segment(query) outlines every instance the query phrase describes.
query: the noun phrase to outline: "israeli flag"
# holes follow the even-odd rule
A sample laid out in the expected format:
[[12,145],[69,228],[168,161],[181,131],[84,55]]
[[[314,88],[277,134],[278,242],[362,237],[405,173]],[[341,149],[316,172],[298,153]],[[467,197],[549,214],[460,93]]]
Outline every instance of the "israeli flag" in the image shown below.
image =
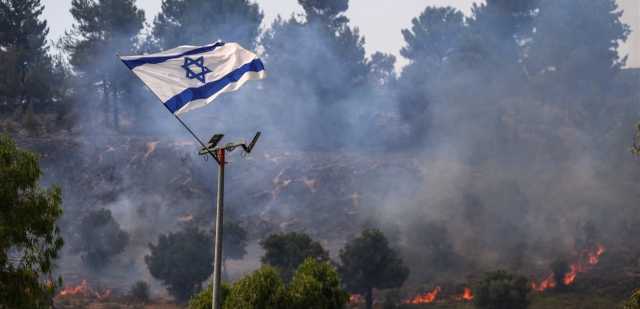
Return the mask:
[[153,54],[137,56],[125,56],[119,57],[129,69],[147,85],[150,89],[163,103],[172,114],[180,114],[209,104],[220,94],[237,90],[248,80],[261,79],[266,76],[263,64],[255,54],[243,48],[237,43],[216,42],[216,43],[203,46],[183,46]]

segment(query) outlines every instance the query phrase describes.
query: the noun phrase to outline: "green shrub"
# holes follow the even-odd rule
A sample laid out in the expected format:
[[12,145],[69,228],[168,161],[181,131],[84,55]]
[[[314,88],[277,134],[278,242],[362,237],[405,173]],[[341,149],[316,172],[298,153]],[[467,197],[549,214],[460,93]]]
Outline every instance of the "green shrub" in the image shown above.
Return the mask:
[[505,271],[497,271],[486,273],[484,277],[477,285],[474,292],[474,304],[477,308],[488,309],[523,309],[528,307],[530,302],[528,296],[530,289],[530,285],[527,278],[520,276],[511,274]]
[[228,298],[225,300],[223,308],[228,309],[256,309],[279,308],[287,308],[289,303],[286,290],[283,282],[279,274],[273,267],[267,266],[263,266],[262,268],[240,280],[233,285],[230,291]]
[[637,289],[627,301],[624,305],[623,309],[640,309],[640,289]]
[[[212,287],[210,284],[207,288],[194,295],[189,302],[188,309],[208,309],[212,308]],[[223,307],[230,292],[231,287],[227,284],[223,283],[221,286],[221,298],[222,296],[221,303]]]
[[307,258],[300,266],[297,270],[290,285],[288,290],[292,308],[306,309],[319,308],[317,309],[343,308],[348,300],[348,295],[340,286],[340,280],[336,270],[329,263],[316,261],[314,258]]

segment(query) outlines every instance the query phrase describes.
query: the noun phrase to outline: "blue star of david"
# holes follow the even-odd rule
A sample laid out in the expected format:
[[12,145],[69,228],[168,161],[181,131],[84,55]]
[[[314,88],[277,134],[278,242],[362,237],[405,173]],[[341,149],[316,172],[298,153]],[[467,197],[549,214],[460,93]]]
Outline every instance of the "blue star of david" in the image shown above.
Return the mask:
[[[202,56],[194,60],[188,57],[184,57],[184,63],[182,66],[186,72],[186,77],[190,79],[196,79],[205,84],[205,78],[206,74],[211,73],[211,70],[204,65],[204,59]],[[192,69],[192,65],[200,69],[195,71]]]

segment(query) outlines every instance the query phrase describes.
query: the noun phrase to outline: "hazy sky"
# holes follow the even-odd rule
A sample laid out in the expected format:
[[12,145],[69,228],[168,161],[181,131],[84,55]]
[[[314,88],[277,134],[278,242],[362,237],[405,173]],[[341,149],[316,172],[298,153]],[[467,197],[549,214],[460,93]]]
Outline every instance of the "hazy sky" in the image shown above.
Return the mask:
[[[401,64],[407,63],[399,55],[399,49],[404,45],[400,30],[409,27],[411,19],[417,16],[426,6],[433,5],[439,6],[448,5],[456,7],[468,14],[472,3],[480,0],[351,0],[347,15],[350,19],[352,25],[359,27],[366,40],[366,48],[368,53],[379,51],[395,54]],[[630,24],[633,32],[627,44],[621,48],[621,52],[629,55],[628,66],[640,67],[640,30],[640,15],[640,0],[618,0],[619,5],[625,12],[623,18],[626,23]],[[51,39],[58,39],[74,21],[69,12],[71,0],[42,0],[45,7],[45,17],[49,23]],[[264,26],[269,25],[278,14],[287,17],[294,13],[301,12],[296,0],[256,0],[265,13]],[[137,0],[138,5],[145,10],[147,19],[150,22],[160,9],[161,0]]]

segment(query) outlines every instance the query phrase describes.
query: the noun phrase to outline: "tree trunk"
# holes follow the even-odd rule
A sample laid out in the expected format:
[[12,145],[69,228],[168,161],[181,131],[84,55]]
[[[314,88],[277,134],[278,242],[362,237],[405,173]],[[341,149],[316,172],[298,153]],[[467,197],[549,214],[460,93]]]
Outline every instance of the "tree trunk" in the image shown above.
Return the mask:
[[111,100],[112,98],[113,112],[113,122],[114,128],[115,130],[119,130],[119,112],[117,94],[117,89],[112,83],[112,95]]
[[366,302],[366,308],[368,309],[372,309],[373,307],[372,290],[372,288],[367,288],[367,290],[365,294]]
[[107,78],[103,76],[102,84],[103,82],[103,108],[105,124],[104,123],[105,127],[108,127],[109,119],[109,93],[107,85]]

